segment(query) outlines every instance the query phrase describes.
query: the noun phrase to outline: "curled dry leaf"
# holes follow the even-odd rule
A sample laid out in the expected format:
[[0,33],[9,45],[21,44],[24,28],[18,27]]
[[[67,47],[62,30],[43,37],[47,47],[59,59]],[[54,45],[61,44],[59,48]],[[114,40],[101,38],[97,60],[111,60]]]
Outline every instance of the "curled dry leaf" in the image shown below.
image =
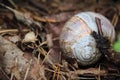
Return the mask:
[[24,43],[29,42],[35,42],[37,39],[34,32],[30,31],[32,32],[28,32],[25,36],[22,42]]

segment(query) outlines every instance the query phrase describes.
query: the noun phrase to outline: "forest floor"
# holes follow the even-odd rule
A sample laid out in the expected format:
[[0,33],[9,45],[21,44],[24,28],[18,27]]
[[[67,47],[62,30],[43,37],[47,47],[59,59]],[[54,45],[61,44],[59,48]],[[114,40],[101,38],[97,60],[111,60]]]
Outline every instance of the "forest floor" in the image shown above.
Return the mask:
[[64,54],[61,50],[59,44],[59,35],[61,34],[61,30],[65,23],[67,21],[74,15],[80,12],[89,11],[96,12],[101,14],[108,18],[114,26],[115,27],[116,35],[117,37],[120,33],[120,18],[119,20],[120,12],[120,1],[118,0],[0,0],[0,80],[120,80],[120,69],[119,65],[120,61],[120,55],[114,56],[110,56],[110,59],[103,56],[98,62],[93,65],[92,65],[85,67],[81,66],[76,62],[71,61],[73,60],[66,61],[62,55],[63,54]]

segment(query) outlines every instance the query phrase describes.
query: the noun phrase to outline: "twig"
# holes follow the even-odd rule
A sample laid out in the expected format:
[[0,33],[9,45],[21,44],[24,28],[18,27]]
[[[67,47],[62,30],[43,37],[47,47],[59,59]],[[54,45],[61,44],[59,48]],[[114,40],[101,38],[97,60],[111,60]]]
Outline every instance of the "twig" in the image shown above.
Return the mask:
[[47,54],[46,56],[45,54],[45,57],[41,64],[42,66],[43,64],[47,58],[48,62],[49,61],[48,58],[49,60],[48,55],[50,54],[51,50],[52,49],[50,49]]
[[[47,41],[42,42],[39,46],[40,47],[45,44],[47,44]],[[58,37],[54,38],[53,37],[53,41],[58,40],[60,38]]]
[[4,76],[9,80],[10,80],[9,76],[3,71],[3,68],[2,70],[0,66],[0,71],[4,74],[2,75],[6,75]]
[[14,80],[13,79],[14,74],[12,73],[11,72],[11,76],[10,80]]
[[[88,69],[82,69],[74,71],[62,72],[64,71],[57,72],[56,73],[65,75],[69,76],[69,74],[78,75],[91,74],[93,74],[95,76],[96,74],[96,77],[99,73],[99,69],[97,68],[90,68]],[[107,71],[105,70],[100,70],[100,72],[101,76],[106,75]],[[50,69],[44,68],[47,70],[53,72],[55,72],[55,71]]]
[[120,16],[116,14],[113,16],[112,23],[114,27],[117,25],[119,17]]
[[[100,72],[98,68],[90,68],[88,69],[82,70],[84,69],[74,71],[70,71],[69,73],[75,75],[75,74],[78,75],[79,74],[80,75],[89,74],[93,74],[95,76],[96,75],[97,77],[98,74],[105,75],[107,72],[104,70],[100,70]],[[68,73],[68,75],[69,75],[69,74]]]
[[[0,30],[0,34],[4,33],[8,33],[11,32],[9,33],[19,32],[19,30],[17,29],[3,29],[5,30]],[[28,30],[30,29],[24,29],[21,31],[26,32],[30,31]]]
[[54,22],[52,23],[58,22],[54,19],[48,18],[43,17],[33,16],[34,19],[38,21],[45,22]]
[[26,80],[27,78],[27,76],[29,72],[31,66],[30,66],[32,62],[32,58],[30,61],[30,64],[28,64],[28,68],[27,69],[23,80]]
[[13,6],[13,7],[17,9],[17,5],[15,4],[13,0],[8,0]]

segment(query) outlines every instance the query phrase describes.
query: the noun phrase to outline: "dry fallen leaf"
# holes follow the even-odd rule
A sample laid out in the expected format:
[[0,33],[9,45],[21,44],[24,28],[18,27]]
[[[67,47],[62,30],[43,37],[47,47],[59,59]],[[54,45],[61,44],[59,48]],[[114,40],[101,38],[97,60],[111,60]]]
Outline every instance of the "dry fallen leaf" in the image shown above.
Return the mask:
[[25,36],[22,42],[24,43],[29,42],[35,42],[37,39],[34,32],[30,31],[32,32],[28,32]]
[[[14,44],[7,40],[1,36],[0,37],[0,46],[1,44],[0,49],[0,60],[1,58],[0,63],[0,67],[4,68],[6,73],[9,74],[11,73],[11,69],[16,66],[13,64],[17,63],[18,68],[18,69],[21,73],[22,70],[24,73],[24,69],[25,70],[27,66],[26,67],[26,63],[28,63],[30,62],[26,59],[25,59],[23,55],[24,55],[24,52],[23,52]],[[17,59],[17,62],[16,61]]]

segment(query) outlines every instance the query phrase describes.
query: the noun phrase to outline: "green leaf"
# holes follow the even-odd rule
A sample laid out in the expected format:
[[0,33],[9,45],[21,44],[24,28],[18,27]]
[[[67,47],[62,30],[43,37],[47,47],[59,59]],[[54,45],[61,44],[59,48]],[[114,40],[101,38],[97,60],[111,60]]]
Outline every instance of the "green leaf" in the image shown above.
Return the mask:
[[118,40],[114,43],[112,47],[113,47],[113,48],[116,52],[120,52],[120,36],[118,36]]

